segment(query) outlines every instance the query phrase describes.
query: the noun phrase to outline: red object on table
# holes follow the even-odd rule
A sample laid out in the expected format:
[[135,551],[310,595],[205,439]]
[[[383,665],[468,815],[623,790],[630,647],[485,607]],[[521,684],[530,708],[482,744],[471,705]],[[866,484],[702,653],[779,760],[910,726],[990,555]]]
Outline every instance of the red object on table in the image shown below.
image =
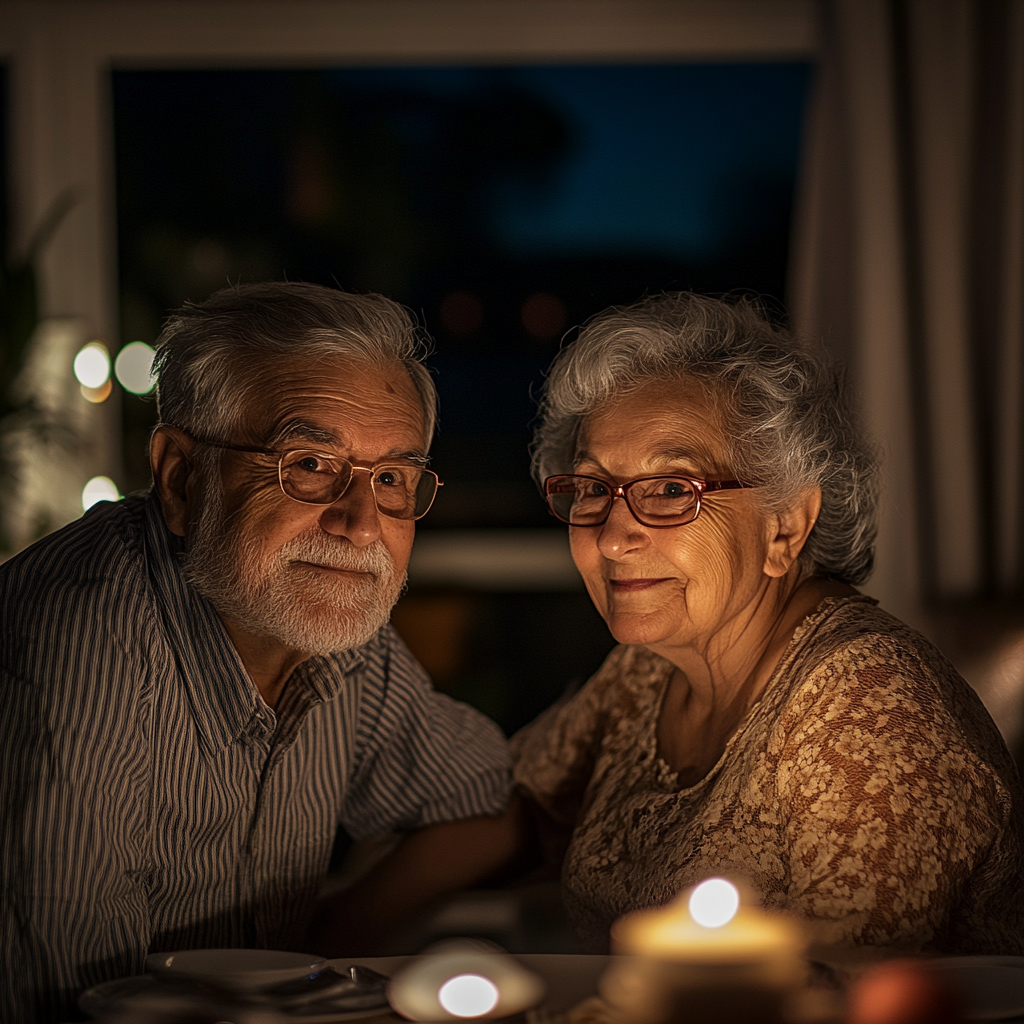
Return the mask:
[[964,1019],[960,999],[942,980],[922,962],[910,960],[894,960],[870,968],[850,988],[846,1024],[963,1024]]

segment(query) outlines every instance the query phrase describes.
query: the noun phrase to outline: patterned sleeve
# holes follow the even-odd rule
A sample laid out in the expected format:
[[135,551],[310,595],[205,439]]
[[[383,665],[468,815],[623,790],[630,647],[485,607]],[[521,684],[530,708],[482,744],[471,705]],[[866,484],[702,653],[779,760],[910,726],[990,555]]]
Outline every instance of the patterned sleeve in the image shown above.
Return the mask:
[[392,627],[387,626],[367,648],[352,783],[344,804],[341,823],[355,839],[368,839],[460,818],[500,814],[507,806],[511,789],[508,744],[497,725],[478,711],[434,690],[425,672]]
[[[875,636],[858,640],[814,669],[801,686],[802,696],[785,714],[776,769],[791,884],[781,907],[811,921],[813,935],[819,943],[921,950],[956,923],[944,920],[959,903],[967,879],[994,856],[1010,815],[1011,798],[999,776],[975,751],[979,748],[961,725],[978,717],[973,707],[958,717],[955,703],[974,700],[961,680],[943,679],[943,665],[931,665],[896,642]],[[956,698],[951,706],[947,697],[952,688]]]
[[575,695],[552,706],[512,737],[513,781],[558,824],[571,827],[575,822],[593,773],[597,754],[609,716],[609,705],[614,698],[617,684],[622,680],[636,654],[635,649],[621,646],[613,650],[597,672]]

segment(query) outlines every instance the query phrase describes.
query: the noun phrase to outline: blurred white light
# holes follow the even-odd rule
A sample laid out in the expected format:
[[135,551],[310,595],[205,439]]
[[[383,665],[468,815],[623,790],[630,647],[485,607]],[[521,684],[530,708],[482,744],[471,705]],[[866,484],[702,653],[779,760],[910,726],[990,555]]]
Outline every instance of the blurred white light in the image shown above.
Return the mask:
[[84,346],[76,355],[73,363],[74,375],[82,386],[94,389],[99,389],[109,380],[111,367],[109,354],[105,345],[98,341],[93,341]]
[[155,352],[151,346],[141,341],[134,341],[122,348],[115,361],[115,373],[120,384],[128,391],[135,394],[145,394],[152,390],[153,384],[150,375]]
[[86,511],[99,501],[118,501],[122,497],[114,481],[105,476],[97,476],[88,481],[82,491],[82,501],[83,511]]
[[739,908],[739,893],[734,885],[722,878],[712,878],[698,885],[692,892],[689,902],[689,910],[692,917],[698,924],[710,928],[720,927],[732,920]]
[[499,997],[498,989],[491,980],[477,974],[462,974],[449,979],[438,991],[438,1001],[445,1010],[454,1016],[464,1018],[478,1017],[488,1013],[497,1005]]

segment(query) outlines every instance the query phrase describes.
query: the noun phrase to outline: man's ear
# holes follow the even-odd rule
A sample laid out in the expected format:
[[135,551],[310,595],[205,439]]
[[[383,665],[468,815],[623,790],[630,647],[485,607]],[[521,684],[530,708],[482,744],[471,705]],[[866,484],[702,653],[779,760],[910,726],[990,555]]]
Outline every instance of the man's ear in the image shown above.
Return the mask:
[[150,459],[155,489],[160,500],[165,523],[171,532],[182,537],[187,535],[190,499],[194,491],[193,466],[194,441],[179,429],[165,425],[159,425],[155,429],[150,442]]
[[802,491],[785,511],[769,517],[770,536],[763,570],[767,576],[778,578],[786,575],[799,556],[818,517],[821,506],[821,491],[818,486]]

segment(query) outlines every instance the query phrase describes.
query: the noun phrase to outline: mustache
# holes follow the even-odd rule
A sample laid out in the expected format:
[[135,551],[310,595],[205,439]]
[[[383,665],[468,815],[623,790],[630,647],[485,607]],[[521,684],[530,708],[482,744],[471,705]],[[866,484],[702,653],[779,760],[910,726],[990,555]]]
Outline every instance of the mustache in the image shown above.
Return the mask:
[[362,572],[379,577],[395,575],[397,567],[383,543],[379,539],[360,549],[350,543],[329,539],[321,534],[301,536],[290,541],[279,550],[281,562],[292,561],[309,562],[334,569]]

